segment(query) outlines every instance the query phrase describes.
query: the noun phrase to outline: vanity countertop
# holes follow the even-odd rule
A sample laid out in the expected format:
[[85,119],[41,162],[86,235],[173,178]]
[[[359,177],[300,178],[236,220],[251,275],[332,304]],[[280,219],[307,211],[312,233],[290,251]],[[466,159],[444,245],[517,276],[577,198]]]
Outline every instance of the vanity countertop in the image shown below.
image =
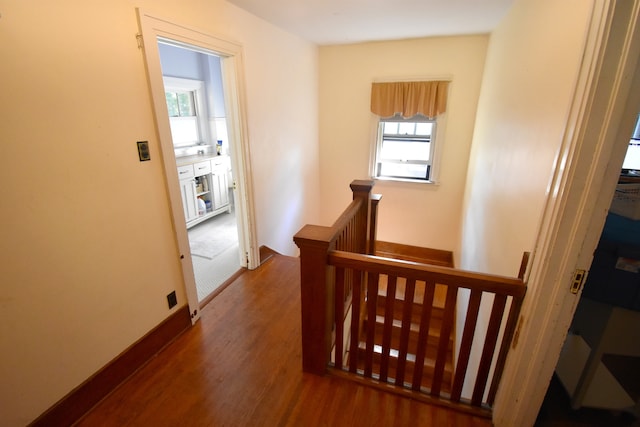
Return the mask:
[[220,159],[228,157],[224,155],[219,156],[214,154],[205,154],[203,155],[194,155],[179,157],[176,158],[176,165],[181,166],[198,163],[199,162],[214,159]]

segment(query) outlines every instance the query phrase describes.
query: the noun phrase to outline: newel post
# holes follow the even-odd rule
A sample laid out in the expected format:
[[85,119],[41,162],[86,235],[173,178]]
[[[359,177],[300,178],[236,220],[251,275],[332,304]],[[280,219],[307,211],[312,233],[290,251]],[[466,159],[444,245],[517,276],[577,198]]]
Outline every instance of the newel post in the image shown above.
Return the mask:
[[294,237],[294,241],[300,250],[301,305],[302,353],[303,371],[320,375],[325,373],[330,356],[331,346],[331,317],[329,313],[329,305],[331,292],[328,274],[327,256],[331,242],[332,229],[328,227],[305,225]]
[[355,180],[350,184],[353,194],[353,200],[362,199],[364,203],[359,214],[358,228],[356,234],[362,237],[362,241],[358,250],[359,253],[369,253],[370,249],[369,244],[371,222],[372,206],[371,194],[374,184],[374,180]]

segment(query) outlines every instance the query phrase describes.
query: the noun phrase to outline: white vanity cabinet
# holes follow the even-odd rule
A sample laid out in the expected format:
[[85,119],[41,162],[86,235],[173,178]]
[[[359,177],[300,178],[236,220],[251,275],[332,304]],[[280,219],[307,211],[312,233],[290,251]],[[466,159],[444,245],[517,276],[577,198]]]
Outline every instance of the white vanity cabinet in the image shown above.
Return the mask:
[[195,179],[193,165],[184,165],[178,167],[178,174],[185,218],[186,222],[188,223],[198,218],[197,200]]
[[206,175],[211,173],[211,163],[210,159],[205,161],[199,162],[194,164],[193,166],[194,170],[194,175],[197,177],[202,176],[206,176]]
[[211,217],[230,210],[228,179],[228,156],[220,156],[203,160],[201,156],[193,159],[180,159],[178,169],[179,178],[187,228],[191,227]]
[[198,216],[201,217],[211,213],[213,203],[212,199],[211,184],[212,181],[211,176],[211,162],[208,160],[196,163],[193,165],[195,177],[196,193],[196,198],[202,200],[202,202],[195,201],[198,203]]
[[211,188],[213,199],[213,209],[215,210],[227,208],[229,207],[229,190],[227,174],[227,168],[223,158],[216,158],[212,160],[212,184]]

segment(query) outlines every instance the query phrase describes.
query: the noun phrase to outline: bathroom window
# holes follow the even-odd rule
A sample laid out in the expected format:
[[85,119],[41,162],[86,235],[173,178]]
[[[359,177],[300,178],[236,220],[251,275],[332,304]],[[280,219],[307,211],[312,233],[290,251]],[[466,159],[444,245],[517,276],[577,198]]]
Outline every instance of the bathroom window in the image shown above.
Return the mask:
[[203,144],[209,139],[207,133],[206,116],[203,103],[204,91],[204,82],[197,80],[193,80],[178,78],[164,77],[166,103],[169,116],[173,143],[174,147],[185,147]]
[[170,92],[165,92],[167,105],[170,118],[171,117],[196,117],[195,101],[194,103],[195,95],[195,91],[172,91]]

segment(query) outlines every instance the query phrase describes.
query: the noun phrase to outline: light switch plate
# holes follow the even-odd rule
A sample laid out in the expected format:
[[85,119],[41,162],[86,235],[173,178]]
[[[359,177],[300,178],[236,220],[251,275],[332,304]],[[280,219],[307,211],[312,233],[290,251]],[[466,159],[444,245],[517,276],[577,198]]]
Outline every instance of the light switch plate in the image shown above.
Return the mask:
[[140,161],[146,161],[150,160],[150,156],[149,147],[148,141],[138,141],[137,144],[139,157]]

